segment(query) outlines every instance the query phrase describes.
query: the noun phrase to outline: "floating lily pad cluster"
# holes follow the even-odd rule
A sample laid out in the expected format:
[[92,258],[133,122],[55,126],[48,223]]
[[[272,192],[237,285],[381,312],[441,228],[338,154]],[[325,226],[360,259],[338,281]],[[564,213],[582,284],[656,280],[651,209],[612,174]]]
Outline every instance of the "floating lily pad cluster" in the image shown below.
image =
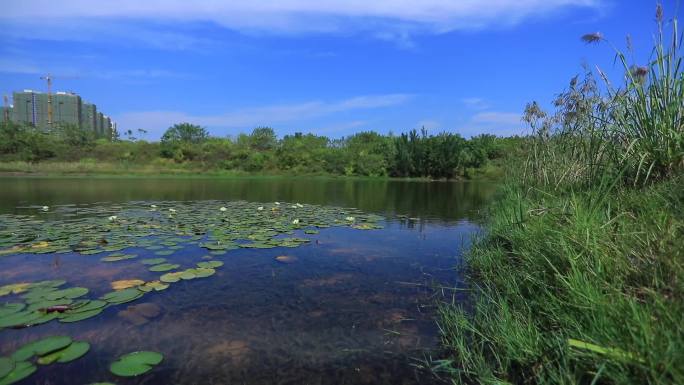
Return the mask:
[[69,336],[52,336],[26,344],[8,357],[0,357],[0,385],[9,385],[20,381],[32,375],[37,369],[36,364],[41,365],[47,365],[55,363],[68,363],[84,356],[90,350],[90,346],[87,342],[77,341],[73,341]]
[[[59,253],[76,252],[86,255],[120,251],[129,247],[143,247],[160,256],[171,255],[185,244],[195,244],[220,254],[232,249],[249,248],[296,247],[310,240],[304,238],[280,236],[300,230],[308,234],[315,234],[318,228],[334,226],[346,226],[364,230],[380,228],[381,216],[366,214],[358,210],[312,205],[276,203],[267,204],[238,201],[231,202],[213,201],[196,201],[192,202],[168,202],[153,204],[146,202],[132,202],[118,205],[66,206],[52,207],[48,216],[39,207],[24,215],[10,214],[0,214],[0,256],[27,253]],[[104,261],[113,262],[134,258],[132,254],[111,254],[103,257]]]
[[[146,282],[142,280],[132,279],[115,281],[110,284],[114,290],[97,299],[84,299],[80,298],[89,293],[88,288],[74,287],[60,289],[66,282],[62,280],[45,281],[34,283],[24,283],[12,284],[0,287],[0,297],[13,294],[24,301],[0,304],[0,328],[23,328],[42,324],[56,319],[60,322],[67,323],[81,321],[99,315],[107,306],[123,304],[134,301],[142,297],[146,293],[165,290],[173,283],[183,280],[209,277],[216,273],[216,269],[224,264],[219,261],[204,261],[198,263],[196,267],[163,274],[159,280]],[[155,266],[168,265],[164,263],[151,266],[151,271],[163,271],[177,269],[181,265],[173,265],[157,270],[153,270]]]

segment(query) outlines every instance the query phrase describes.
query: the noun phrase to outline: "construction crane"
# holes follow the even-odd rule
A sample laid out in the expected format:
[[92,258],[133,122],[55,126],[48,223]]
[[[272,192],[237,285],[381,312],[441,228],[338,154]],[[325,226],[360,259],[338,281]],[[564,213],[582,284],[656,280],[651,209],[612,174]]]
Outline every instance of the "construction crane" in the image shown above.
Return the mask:
[[46,80],[47,84],[47,98],[48,120],[47,124],[51,126],[53,121],[52,96],[52,86],[53,76],[49,73],[45,76],[43,76],[39,79]]
[[4,111],[3,110],[4,116],[4,122],[9,122],[10,120],[9,111],[10,113],[9,103],[9,99],[8,95],[3,95]]

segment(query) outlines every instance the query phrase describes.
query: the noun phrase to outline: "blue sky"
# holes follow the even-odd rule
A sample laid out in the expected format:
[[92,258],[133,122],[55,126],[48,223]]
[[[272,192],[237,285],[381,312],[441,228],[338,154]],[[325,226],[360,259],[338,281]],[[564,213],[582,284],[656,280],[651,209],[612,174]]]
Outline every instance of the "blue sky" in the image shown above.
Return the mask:
[[[519,117],[527,101],[536,100],[547,106],[573,75],[582,72],[582,63],[603,68],[619,82],[620,72],[607,45],[586,45],[578,38],[585,33],[599,31],[621,48],[628,33],[632,36],[636,61],[642,64],[648,56],[653,38],[655,1],[643,0],[282,0],[243,1],[129,0],[95,2],[83,0],[8,0],[0,16],[0,94],[25,89],[46,90],[40,74],[54,73],[56,90],[75,91],[117,121],[120,130],[146,128],[148,139],[157,139],[170,124],[186,121],[203,125],[215,136],[235,135],[258,126],[272,126],[280,136],[299,131],[338,137],[365,130],[397,133],[424,126],[432,132],[447,131],[469,136],[483,132],[504,135],[525,132]],[[667,17],[683,14],[676,0],[663,1]]]

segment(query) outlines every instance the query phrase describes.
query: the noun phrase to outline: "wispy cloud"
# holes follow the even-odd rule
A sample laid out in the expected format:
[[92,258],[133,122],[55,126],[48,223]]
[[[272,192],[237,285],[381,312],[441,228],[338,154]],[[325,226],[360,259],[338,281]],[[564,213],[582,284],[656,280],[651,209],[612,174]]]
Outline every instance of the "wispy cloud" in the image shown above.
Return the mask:
[[524,125],[521,120],[521,114],[512,112],[489,111],[473,114],[467,122],[456,130],[464,136],[469,136],[481,134],[491,134],[504,136],[517,135],[521,135],[525,133]]
[[510,125],[520,125],[521,121],[521,116],[519,113],[501,112],[495,112],[492,111],[488,112],[484,112],[476,114],[470,120],[475,123],[493,124]]
[[130,112],[114,116],[121,130],[142,128],[148,131],[150,138],[159,138],[164,130],[176,122],[189,122],[207,127],[216,133],[218,129],[237,129],[245,131],[257,126],[270,126],[275,124],[293,122],[303,122],[310,119],[356,110],[384,108],[403,104],[412,97],[407,94],[387,94],[377,95],[359,96],[334,102],[313,101],[295,104],[275,105],[242,109],[215,115],[198,115],[175,111],[150,111]]
[[[406,48],[413,47],[412,35],[424,33],[440,33],[456,30],[468,30],[516,25],[529,18],[542,17],[570,8],[601,8],[605,0],[490,0],[486,2],[479,0],[379,0],[369,1],[347,0],[317,0],[206,1],[194,2],[183,0],[128,0],[93,2],[89,0],[22,0],[5,6],[0,16],[4,23],[14,23],[14,28],[4,28],[5,33],[19,32],[20,26],[40,19],[40,28],[33,29],[31,33],[48,38],[55,31],[75,39],[86,39],[93,34],[69,33],[73,31],[89,30],[97,34],[124,34],[163,48],[186,49],[213,43],[195,37],[190,33],[168,32],[171,28],[138,28],[131,24],[140,21],[175,24],[179,23],[208,22],[245,33],[266,34],[335,33],[366,33],[376,38],[392,41]],[[112,21],[127,21],[126,28],[120,28]]]
[[37,63],[31,60],[27,60],[11,58],[0,58],[0,73],[28,75],[43,75],[49,72],[57,77],[75,79],[84,79],[88,78],[97,79],[120,80],[126,81],[131,80],[137,81],[164,78],[190,78],[192,75],[178,72],[152,68],[146,69],[121,69],[117,70],[97,69],[82,69],[76,68],[72,65],[66,66],[57,65],[53,62],[46,65],[45,63]]
[[467,108],[475,110],[484,110],[489,108],[490,106],[488,102],[484,99],[479,97],[467,97],[469,98],[465,98],[461,99],[461,101]]

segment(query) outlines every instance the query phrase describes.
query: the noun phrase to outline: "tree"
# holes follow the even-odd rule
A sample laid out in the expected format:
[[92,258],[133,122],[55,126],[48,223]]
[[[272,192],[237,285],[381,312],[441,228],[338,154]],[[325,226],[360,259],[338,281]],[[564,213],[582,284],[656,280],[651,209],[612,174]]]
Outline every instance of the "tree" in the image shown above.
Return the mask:
[[204,127],[188,123],[179,123],[181,124],[176,124],[166,130],[161,139],[162,143],[174,143],[180,142],[198,144],[204,142],[208,137],[208,133]]
[[273,129],[269,127],[256,127],[252,132],[250,136],[250,147],[255,150],[260,151],[266,151],[271,150],[275,148],[277,143],[277,139],[275,133]]

